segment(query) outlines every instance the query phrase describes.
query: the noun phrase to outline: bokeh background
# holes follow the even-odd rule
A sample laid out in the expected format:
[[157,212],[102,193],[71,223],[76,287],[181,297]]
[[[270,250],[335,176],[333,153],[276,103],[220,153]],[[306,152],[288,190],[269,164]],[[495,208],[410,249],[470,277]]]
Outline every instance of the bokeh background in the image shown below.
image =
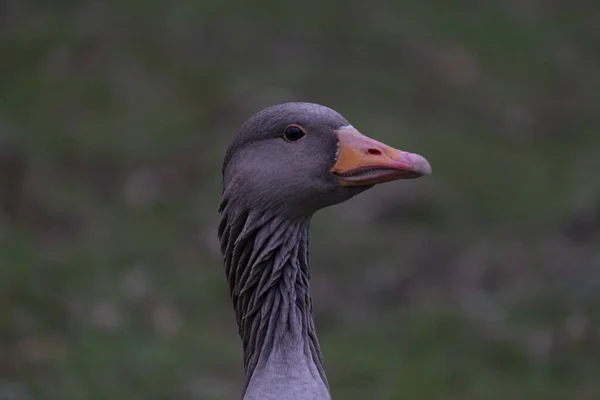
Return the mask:
[[317,102],[341,111],[362,133],[428,157],[435,174],[416,181],[389,183],[315,216],[312,231],[312,286],[318,330],[334,399],[600,399],[600,3],[589,0],[403,1],[258,2],[94,0],[1,0],[0,7],[0,400],[157,399],[238,399],[243,381],[241,348],[216,239],[222,156],[235,131],[250,115],[271,104],[297,100]]

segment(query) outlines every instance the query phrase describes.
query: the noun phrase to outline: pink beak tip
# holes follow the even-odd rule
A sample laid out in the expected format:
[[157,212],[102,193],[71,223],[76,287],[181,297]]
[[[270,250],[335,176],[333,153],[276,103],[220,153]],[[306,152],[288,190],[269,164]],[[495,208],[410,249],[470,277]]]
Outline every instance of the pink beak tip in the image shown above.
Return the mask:
[[431,167],[428,161],[422,156],[417,154],[411,153],[407,153],[406,156],[408,160],[412,163],[413,167],[413,171],[418,173],[422,175],[431,175],[432,171]]

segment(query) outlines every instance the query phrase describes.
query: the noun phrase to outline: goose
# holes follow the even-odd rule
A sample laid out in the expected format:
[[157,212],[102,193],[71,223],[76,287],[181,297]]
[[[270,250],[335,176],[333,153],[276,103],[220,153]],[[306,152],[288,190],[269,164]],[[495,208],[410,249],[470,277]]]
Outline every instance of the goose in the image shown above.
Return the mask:
[[429,162],[422,156],[396,149],[362,134],[339,113],[325,106],[302,102],[291,102],[268,107],[250,117],[241,127],[226,150],[223,165],[223,186],[219,212],[218,237],[242,345],[245,382],[241,396],[243,400],[323,400],[331,398],[313,318],[313,309],[309,286],[309,228],[312,215],[318,210],[343,202],[380,183],[403,179],[411,179],[432,174]]

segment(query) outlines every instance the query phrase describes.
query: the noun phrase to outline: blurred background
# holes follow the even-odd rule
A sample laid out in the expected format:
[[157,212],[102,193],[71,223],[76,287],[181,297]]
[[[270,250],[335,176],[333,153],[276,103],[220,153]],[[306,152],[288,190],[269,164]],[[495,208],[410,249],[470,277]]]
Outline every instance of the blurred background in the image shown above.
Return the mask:
[[333,396],[338,399],[600,399],[600,5],[592,0],[401,1],[257,2],[94,0],[0,0],[0,400],[157,399],[238,399],[243,381],[241,348],[216,237],[222,156],[234,133],[249,116],[268,105],[289,101],[310,101],[334,107],[364,134],[427,157],[435,174],[419,180],[382,185],[344,204],[317,213],[312,228],[312,289],[317,325]]

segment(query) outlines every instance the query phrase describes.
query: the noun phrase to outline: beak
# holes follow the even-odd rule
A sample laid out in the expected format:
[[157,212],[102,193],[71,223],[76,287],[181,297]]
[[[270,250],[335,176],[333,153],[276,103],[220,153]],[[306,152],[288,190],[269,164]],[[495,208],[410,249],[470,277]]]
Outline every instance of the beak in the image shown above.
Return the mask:
[[367,186],[400,179],[412,179],[431,174],[431,166],[425,158],[419,155],[399,150],[363,135],[352,126],[344,126],[336,131],[338,138],[339,147],[336,162],[331,172],[338,178],[340,186]]

